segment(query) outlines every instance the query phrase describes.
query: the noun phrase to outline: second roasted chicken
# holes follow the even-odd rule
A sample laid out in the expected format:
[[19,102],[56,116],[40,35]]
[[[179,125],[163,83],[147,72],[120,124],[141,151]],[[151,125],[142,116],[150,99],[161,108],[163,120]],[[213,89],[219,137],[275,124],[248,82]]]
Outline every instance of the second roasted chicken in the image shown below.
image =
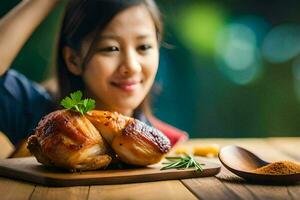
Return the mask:
[[116,153],[120,160],[128,164],[144,166],[156,163],[160,161],[163,157],[170,149],[170,143],[169,139],[158,130],[138,120],[124,116],[116,112],[112,113],[112,112],[94,110],[87,113],[86,116],[92,123],[97,129],[103,137],[109,144]]

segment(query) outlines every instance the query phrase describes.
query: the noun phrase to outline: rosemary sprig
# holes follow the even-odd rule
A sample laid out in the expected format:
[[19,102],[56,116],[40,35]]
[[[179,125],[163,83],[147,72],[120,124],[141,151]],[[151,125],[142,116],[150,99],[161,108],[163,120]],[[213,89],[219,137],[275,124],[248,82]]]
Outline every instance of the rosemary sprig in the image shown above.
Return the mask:
[[161,170],[174,169],[181,169],[196,168],[196,171],[200,171],[199,172],[203,171],[203,167],[201,166],[205,165],[200,163],[192,156],[188,155],[183,155],[185,156],[171,157],[165,157],[166,161],[167,160],[169,161],[161,164],[165,164],[167,166],[162,167]]

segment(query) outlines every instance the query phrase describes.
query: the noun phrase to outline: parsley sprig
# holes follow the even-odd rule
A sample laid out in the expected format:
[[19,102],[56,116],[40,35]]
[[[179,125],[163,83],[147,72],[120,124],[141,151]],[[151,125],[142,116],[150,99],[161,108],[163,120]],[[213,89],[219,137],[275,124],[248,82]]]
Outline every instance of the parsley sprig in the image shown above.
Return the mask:
[[78,112],[82,114],[82,115],[91,110],[95,108],[95,101],[92,99],[81,99],[82,97],[82,92],[78,90],[78,91],[75,92],[70,94],[70,97],[67,97],[63,99],[60,103],[64,108],[73,110]]
[[183,155],[185,156],[171,157],[165,157],[166,161],[167,160],[169,161],[161,164],[165,164],[167,166],[162,167],[161,170],[174,169],[181,169],[196,168],[196,172],[197,171],[201,172],[203,169],[203,167],[201,166],[205,165],[200,163],[192,156],[188,155]]

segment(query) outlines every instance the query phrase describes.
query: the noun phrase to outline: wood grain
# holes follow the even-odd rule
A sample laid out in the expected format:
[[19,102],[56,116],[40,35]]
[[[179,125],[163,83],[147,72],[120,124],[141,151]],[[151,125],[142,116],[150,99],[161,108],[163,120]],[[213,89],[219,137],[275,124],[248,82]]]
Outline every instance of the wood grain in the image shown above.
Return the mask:
[[89,186],[85,186],[67,187],[52,187],[36,186],[35,190],[30,199],[33,200],[41,200],[39,199],[48,200],[53,200],[58,199],[65,200],[63,199],[74,200],[83,200],[88,199],[89,190]]
[[238,198],[236,199],[245,199],[250,200],[255,199],[255,197],[251,191],[244,185],[248,183],[245,180],[233,174],[228,170],[224,167],[222,167],[221,173],[219,173],[216,177],[230,190],[235,193],[235,194]]
[[33,191],[34,191],[35,185],[25,182],[17,181],[0,177],[0,198],[3,200],[9,199],[14,200],[18,200],[18,199],[22,200],[25,199],[29,199]]
[[270,138],[266,140],[265,140],[268,144],[272,145],[272,146],[288,156],[299,162],[300,162],[300,140],[296,138]]
[[208,178],[196,179],[192,179],[182,180],[183,184],[195,195],[199,198],[202,199],[212,199],[210,200],[219,199],[228,199],[232,200],[239,199],[237,195],[226,187],[224,184],[216,179],[211,177],[206,177]]
[[90,191],[89,200],[95,200],[99,199],[104,200],[112,200],[110,199],[119,200],[126,200],[124,199],[139,200],[141,199],[146,200],[153,200],[153,199],[157,200],[176,199],[193,200],[198,199],[179,181],[174,180],[172,181],[163,181],[146,183],[130,184],[103,186],[91,186]]
[[291,198],[297,200],[295,199],[299,199],[300,197],[300,186],[299,184],[297,185],[287,186],[288,193]]
[[291,199],[288,193],[288,191],[286,187],[285,186],[281,186],[265,185],[263,187],[260,185],[250,185],[248,184],[244,186],[247,187],[252,193],[255,197],[255,199],[259,199],[263,200],[268,199],[280,200],[284,199],[286,200]]

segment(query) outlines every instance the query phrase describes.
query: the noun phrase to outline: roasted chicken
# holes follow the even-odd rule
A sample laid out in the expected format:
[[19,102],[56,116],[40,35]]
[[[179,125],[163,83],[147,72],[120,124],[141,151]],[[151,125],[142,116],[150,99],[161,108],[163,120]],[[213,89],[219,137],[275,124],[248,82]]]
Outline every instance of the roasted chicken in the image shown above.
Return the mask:
[[109,165],[113,157],[128,164],[144,166],[159,162],[170,149],[170,140],[159,131],[138,120],[124,116],[116,112],[100,111],[94,110],[82,115],[76,112],[68,110],[60,110],[49,114],[40,121],[35,131],[35,134],[29,137],[28,142],[28,148],[32,154],[36,157],[38,161],[46,165],[52,165],[72,170],[91,170],[103,168]]
[[86,116],[92,123],[116,153],[119,159],[124,162],[128,164],[144,166],[156,163],[160,161],[163,157],[170,149],[170,142],[168,138],[155,128],[151,127],[140,121],[135,119],[124,116],[115,112],[113,113],[111,112],[94,110],[87,113]]
[[51,165],[68,169],[69,170],[92,170],[102,168],[104,168],[109,165],[112,159],[111,155],[109,155],[110,149],[98,131],[86,117],[77,112],[66,110],[60,110],[51,113],[44,117],[39,123],[35,131],[35,134],[29,137],[27,146],[30,151],[36,158],[39,162],[45,165]]

